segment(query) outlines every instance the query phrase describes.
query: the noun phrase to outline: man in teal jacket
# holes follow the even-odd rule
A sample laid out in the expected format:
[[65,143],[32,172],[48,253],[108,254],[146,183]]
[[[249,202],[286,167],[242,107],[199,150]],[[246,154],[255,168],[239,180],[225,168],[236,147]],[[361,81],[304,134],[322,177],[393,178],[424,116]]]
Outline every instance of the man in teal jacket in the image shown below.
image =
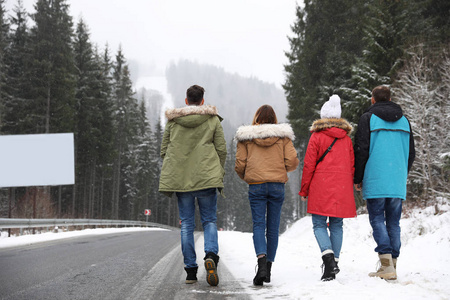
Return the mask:
[[377,244],[375,251],[378,252],[381,265],[377,272],[372,272],[368,276],[389,279],[396,279],[396,264],[400,251],[401,244],[400,237],[400,221],[402,209],[402,203],[406,198],[406,192],[407,176],[415,157],[414,139],[409,121],[403,115],[401,107],[391,101],[390,89],[386,86],[378,86],[372,92],[372,106],[361,116],[355,138],[354,152],[355,156],[355,170],[354,179],[355,189],[363,192],[363,198],[366,200],[370,223],[373,230],[373,236]]
[[170,197],[175,192],[178,199],[179,214],[181,221],[181,244],[185,267],[187,274],[186,283],[193,283],[197,281],[197,268],[194,237],[195,221],[195,199],[197,199],[204,233],[205,266],[207,275],[207,282],[214,287],[219,281],[217,270],[217,265],[219,260],[218,249],[217,227],[216,223],[217,215],[217,188],[222,194],[223,190],[224,166],[227,153],[223,129],[221,125],[222,118],[218,114],[217,108],[209,105],[204,105],[204,89],[198,85],[194,85],[187,90],[186,107],[170,109],[165,112],[168,121],[166,125],[161,148],[161,155],[163,162],[160,178],[159,191]]

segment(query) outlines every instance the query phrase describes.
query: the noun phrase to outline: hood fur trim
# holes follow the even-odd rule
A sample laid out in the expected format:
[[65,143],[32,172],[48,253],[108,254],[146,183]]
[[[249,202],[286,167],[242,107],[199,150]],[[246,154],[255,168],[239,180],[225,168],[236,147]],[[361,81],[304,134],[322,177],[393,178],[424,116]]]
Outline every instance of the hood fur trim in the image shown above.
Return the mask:
[[325,129],[334,127],[339,128],[340,128],[346,131],[348,136],[351,133],[353,128],[351,124],[346,120],[342,118],[336,119],[338,118],[323,118],[325,119],[321,119],[315,120],[310,128],[311,133],[312,132],[317,132]]
[[263,139],[271,137],[277,137],[282,138],[286,137],[293,141],[294,141],[295,137],[294,133],[290,124],[283,123],[285,124],[273,124],[251,125],[243,126],[239,127],[237,131],[235,136],[235,140],[239,142],[251,140],[256,139]]
[[215,106],[209,105],[203,105],[199,106],[193,105],[192,105],[180,108],[167,109],[165,113],[166,118],[170,121],[176,118],[191,115],[218,115],[218,110]]

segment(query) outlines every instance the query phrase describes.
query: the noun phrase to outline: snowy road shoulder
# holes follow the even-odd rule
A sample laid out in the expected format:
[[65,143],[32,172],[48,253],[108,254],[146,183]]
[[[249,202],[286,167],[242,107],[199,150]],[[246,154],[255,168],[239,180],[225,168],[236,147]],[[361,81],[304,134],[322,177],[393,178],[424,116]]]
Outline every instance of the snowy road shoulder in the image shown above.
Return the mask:
[[74,238],[82,236],[91,235],[101,235],[115,233],[122,233],[138,231],[166,230],[168,229],[149,227],[150,228],[136,227],[129,227],[125,228],[107,228],[87,229],[74,231],[64,232],[48,232],[39,234],[31,235],[33,234],[18,236],[14,236],[8,237],[7,231],[2,231],[0,238],[0,249],[5,248],[20,246],[33,245],[33,244],[57,240],[62,239]]

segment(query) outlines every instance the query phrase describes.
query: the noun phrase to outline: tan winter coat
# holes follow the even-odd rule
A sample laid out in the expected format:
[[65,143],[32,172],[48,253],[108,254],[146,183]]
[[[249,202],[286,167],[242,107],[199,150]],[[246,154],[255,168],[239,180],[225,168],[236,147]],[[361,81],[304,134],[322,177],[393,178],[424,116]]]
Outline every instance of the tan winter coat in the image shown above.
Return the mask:
[[250,184],[269,182],[279,182],[286,183],[288,180],[287,173],[295,170],[299,163],[299,159],[297,157],[297,153],[292,142],[295,137],[292,129],[289,124],[265,124],[259,125],[242,126],[238,128],[235,139],[238,143],[236,153],[235,170],[241,179]]

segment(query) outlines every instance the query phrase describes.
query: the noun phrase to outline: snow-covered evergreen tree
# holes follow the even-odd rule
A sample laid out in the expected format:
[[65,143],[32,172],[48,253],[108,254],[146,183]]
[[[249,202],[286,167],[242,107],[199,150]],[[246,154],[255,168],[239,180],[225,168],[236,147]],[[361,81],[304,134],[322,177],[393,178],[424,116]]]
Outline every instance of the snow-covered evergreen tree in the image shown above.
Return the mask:
[[415,189],[421,191],[421,199],[425,201],[443,193],[448,193],[448,171],[445,175],[446,153],[450,152],[449,132],[450,126],[446,115],[448,115],[448,92],[445,88],[447,84],[444,76],[449,72],[445,63],[448,58],[442,58],[441,52],[427,49],[422,44],[409,51],[410,58],[406,61],[405,66],[400,72],[394,87],[394,99],[401,104],[405,114],[410,120],[415,139],[416,159],[409,175]]

